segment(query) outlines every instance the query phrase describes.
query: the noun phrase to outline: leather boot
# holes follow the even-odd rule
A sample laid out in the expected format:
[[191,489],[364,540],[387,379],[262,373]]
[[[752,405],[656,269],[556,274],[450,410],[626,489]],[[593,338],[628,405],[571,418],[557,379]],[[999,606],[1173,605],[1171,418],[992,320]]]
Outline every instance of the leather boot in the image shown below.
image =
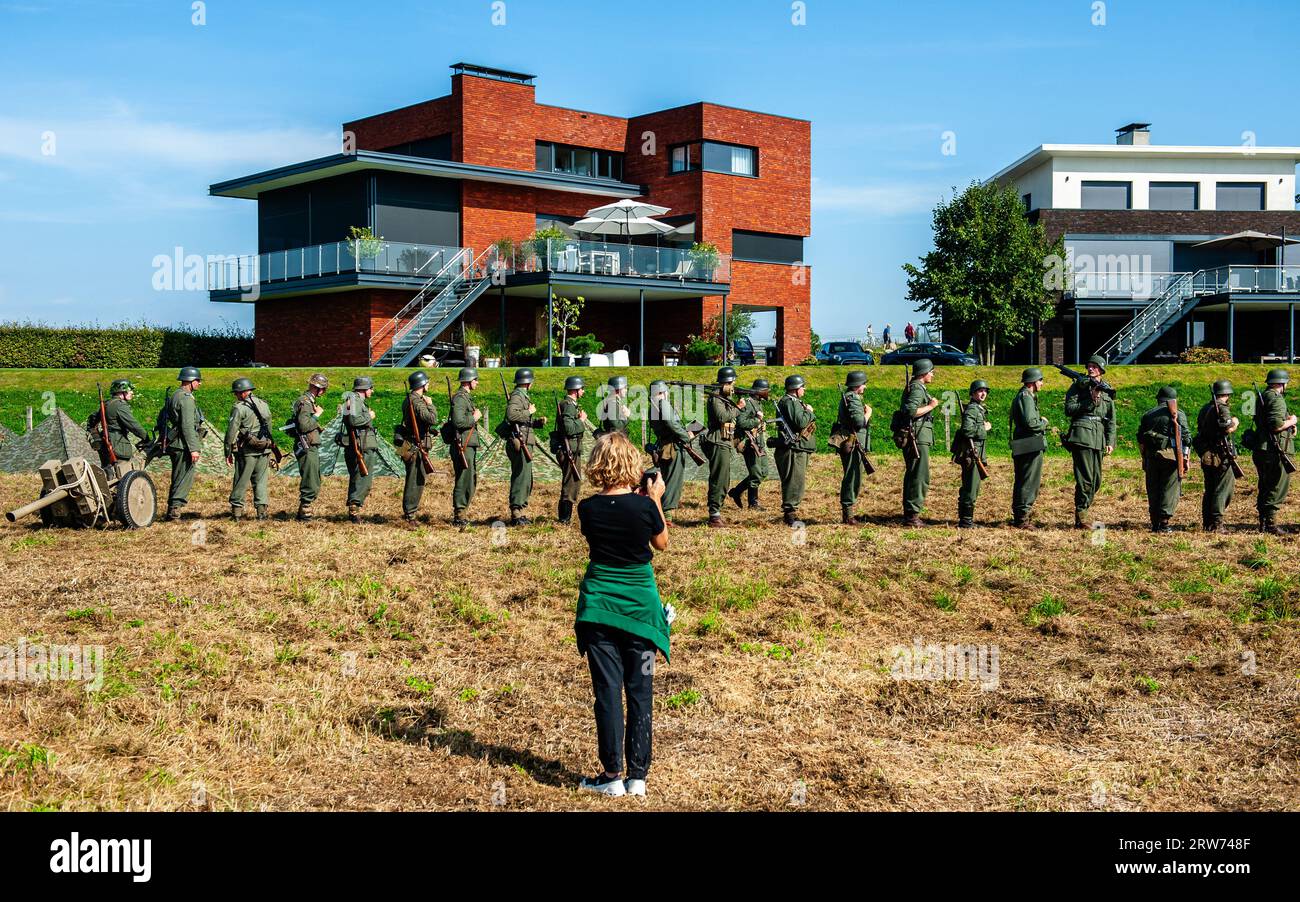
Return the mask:
[[1085,518],[1087,511],[1082,509],[1075,509],[1074,529],[1087,529],[1089,528],[1085,520]]
[[450,524],[454,527],[461,528],[468,526],[468,521],[463,517],[464,509],[455,508],[453,512],[453,517]]
[[786,526],[794,526],[798,519],[797,512],[793,511],[785,511],[783,514],[783,521]]
[[709,518],[707,524],[708,528],[723,528],[724,524],[720,514],[720,512],[710,512]]
[[268,509],[268,505],[258,505],[255,507],[256,513],[256,519],[259,521],[265,521],[269,519]]
[[296,515],[296,519],[305,522],[310,521],[314,518],[310,504],[303,504],[301,502]]
[[748,489],[748,497],[747,501],[749,509],[758,510],[763,510],[763,509],[759,501],[759,491],[757,487],[752,487]]
[[1275,535],[1282,535],[1283,532],[1272,519],[1260,518],[1259,532]]
[[361,509],[360,505],[350,504],[347,507],[347,515],[350,522],[355,523],[361,523]]
[[180,508],[169,506],[163,518],[165,521],[174,522],[180,520]]
[[566,524],[570,522],[572,516],[573,506],[573,502],[565,500],[560,500],[558,506],[557,519],[559,523]]
[[531,524],[531,520],[524,513],[524,509],[520,508],[512,508],[509,522],[511,526],[523,526]]
[[853,507],[848,505],[842,505],[842,523],[848,525],[861,525],[861,521],[854,515]]
[[737,486],[727,492],[727,496],[733,501],[738,508],[744,508],[743,500],[744,489],[743,484],[738,484]]
[[922,527],[925,525],[919,515],[914,513],[910,513],[905,516],[902,524],[904,527],[915,528]]
[[238,506],[231,506],[231,519],[235,521],[241,520],[243,513],[242,507]]

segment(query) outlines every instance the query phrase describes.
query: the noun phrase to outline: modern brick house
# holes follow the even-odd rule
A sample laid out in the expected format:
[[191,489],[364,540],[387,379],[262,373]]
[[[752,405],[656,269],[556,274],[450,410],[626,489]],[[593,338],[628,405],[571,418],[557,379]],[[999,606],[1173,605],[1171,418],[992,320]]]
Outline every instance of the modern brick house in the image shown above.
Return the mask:
[[1300,297],[1300,257],[1292,245],[1300,242],[1300,213],[1296,209],[1296,169],[1300,148],[1251,146],[1172,146],[1151,144],[1148,123],[1134,123],[1118,130],[1117,144],[1044,144],[997,173],[991,181],[1017,186],[1031,221],[1042,222],[1050,238],[1063,237],[1075,273],[1054,319],[1043,324],[1034,338],[1001,357],[1013,361],[1052,363],[1078,361],[1099,352],[1115,363],[1170,361],[1189,346],[1226,347],[1237,361],[1296,357],[1295,306]]
[[[408,365],[425,350],[450,347],[466,322],[493,336],[504,321],[508,348],[546,345],[553,297],[583,296],[587,304],[576,331],[595,334],[608,351],[627,347],[632,363],[659,364],[662,346],[702,332],[707,321],[736,307],[776,313],[776,361],[793,365],[809,354],[811,271],[803,265],[803,242],[810,230],[810,122],[702,102],[626,118],[539,104],[532,76],[460,63],[452,67],[450,95],[344,124],[344,153],[214,184],[209,194],[258,200],[258,254],[211,265],[208,279],[212,302],[254,302],[257,360],[273,365]],[[580,234],[571,225],[589,210],[626,197],[671,209],[658,218],[673,230],[653,237]],[[384,241],[360,246],[347,241],[349,226],[368,226]],[[522,243],[544,226],[559,228],[565,238]],[[717,256],[690,249],[698,243],[712,244]],[[504,238],[516,244],[504,251],[493,246]]]

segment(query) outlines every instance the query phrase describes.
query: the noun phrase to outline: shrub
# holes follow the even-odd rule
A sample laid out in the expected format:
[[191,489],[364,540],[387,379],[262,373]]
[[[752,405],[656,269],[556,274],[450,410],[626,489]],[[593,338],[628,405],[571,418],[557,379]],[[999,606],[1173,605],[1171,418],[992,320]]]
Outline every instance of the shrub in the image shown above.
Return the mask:
[[1179,359],[1181,363],[1190,364],[1232,364],[1232,359],[1228,350],[1220,348],[1206,347],[1189,347],[1182,352]]
[[568,350],[576,356],[584,356],[600,353],[604,346],[604,342],[598,341],[592,332],[585,335],[575,335],[568,343]]
[[690,335],[683,351],[687,365],[706,365],[714,363],[722,357],[722,346],[717,342],[708,340],[699,336]]
[[186,365],[209,366],[241,366],[253,358],[253,334],[233,325],[212,329],[196,329],[182,325],[178,327],[159,327],[142,324],[137,325],[52,327],[39,324],[0,323],[0,368],[82,368],[113,369],[168,368]]

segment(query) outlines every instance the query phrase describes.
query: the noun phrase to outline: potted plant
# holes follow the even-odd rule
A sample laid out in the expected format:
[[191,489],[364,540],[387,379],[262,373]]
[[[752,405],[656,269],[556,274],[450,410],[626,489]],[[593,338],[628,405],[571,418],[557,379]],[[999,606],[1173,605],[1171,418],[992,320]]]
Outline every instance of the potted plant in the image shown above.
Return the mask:
[[722,356],[722,347],[718,342],[690,334],[683,352],[687,365],[707,365],[717,362]]
[[514,359],[517,364],[524,365],[537,365],[542,362],[545,352],[545,347],[524,346],[516,349],[513,354]]
[[479,365],[480,356],[482,349],[487,343],[486,336],[476,325],[466,324],[463,330],[463,341],[467,366],[475,367]]
[[559,334],[560,354],[555,357],[552,345],[552,366],[573,366],[573,358],[568,349],[568,335],[576,326],[586,300],[578,295],[575,300],[559,297],[552,294],[553,329]]
[[706,281],[711,281],[720,259],[720,255],[716,245],[709,243],[695,242],[687,253],[692,263],[693,269],[696,276]]
[[358,227],[352,225],[349,229],[349,236],[347,240],[355,260],[359,263],[363,260],[373,259],[381,253],[384,247],[384,237],[374,235],[370,226]]
[[569,344],[570,349],[578,357],[577,366],[591,366],[591,355],[600,353],[603,349],[604,343],[596,339],[592,332],[585,335],[575,335]]
[[543,266],[539,269],[551,269],[551,263],[548,253],[548,241],[561,242],[570,239],[559,227],[553,226],[535,230],[521,245],[528,253],[538,256],[543,262]]

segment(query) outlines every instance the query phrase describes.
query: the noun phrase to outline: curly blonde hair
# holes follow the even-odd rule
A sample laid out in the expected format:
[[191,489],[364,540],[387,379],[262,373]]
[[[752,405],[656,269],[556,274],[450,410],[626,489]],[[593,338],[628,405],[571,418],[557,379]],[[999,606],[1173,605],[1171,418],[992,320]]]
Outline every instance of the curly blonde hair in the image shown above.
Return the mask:
[[590,483],[600,491],[623,487],[635,488],[639,485],[643,474],[643,457],[633,443],[622,432],[610,432],[600,436],[593,447],[585,474]]

